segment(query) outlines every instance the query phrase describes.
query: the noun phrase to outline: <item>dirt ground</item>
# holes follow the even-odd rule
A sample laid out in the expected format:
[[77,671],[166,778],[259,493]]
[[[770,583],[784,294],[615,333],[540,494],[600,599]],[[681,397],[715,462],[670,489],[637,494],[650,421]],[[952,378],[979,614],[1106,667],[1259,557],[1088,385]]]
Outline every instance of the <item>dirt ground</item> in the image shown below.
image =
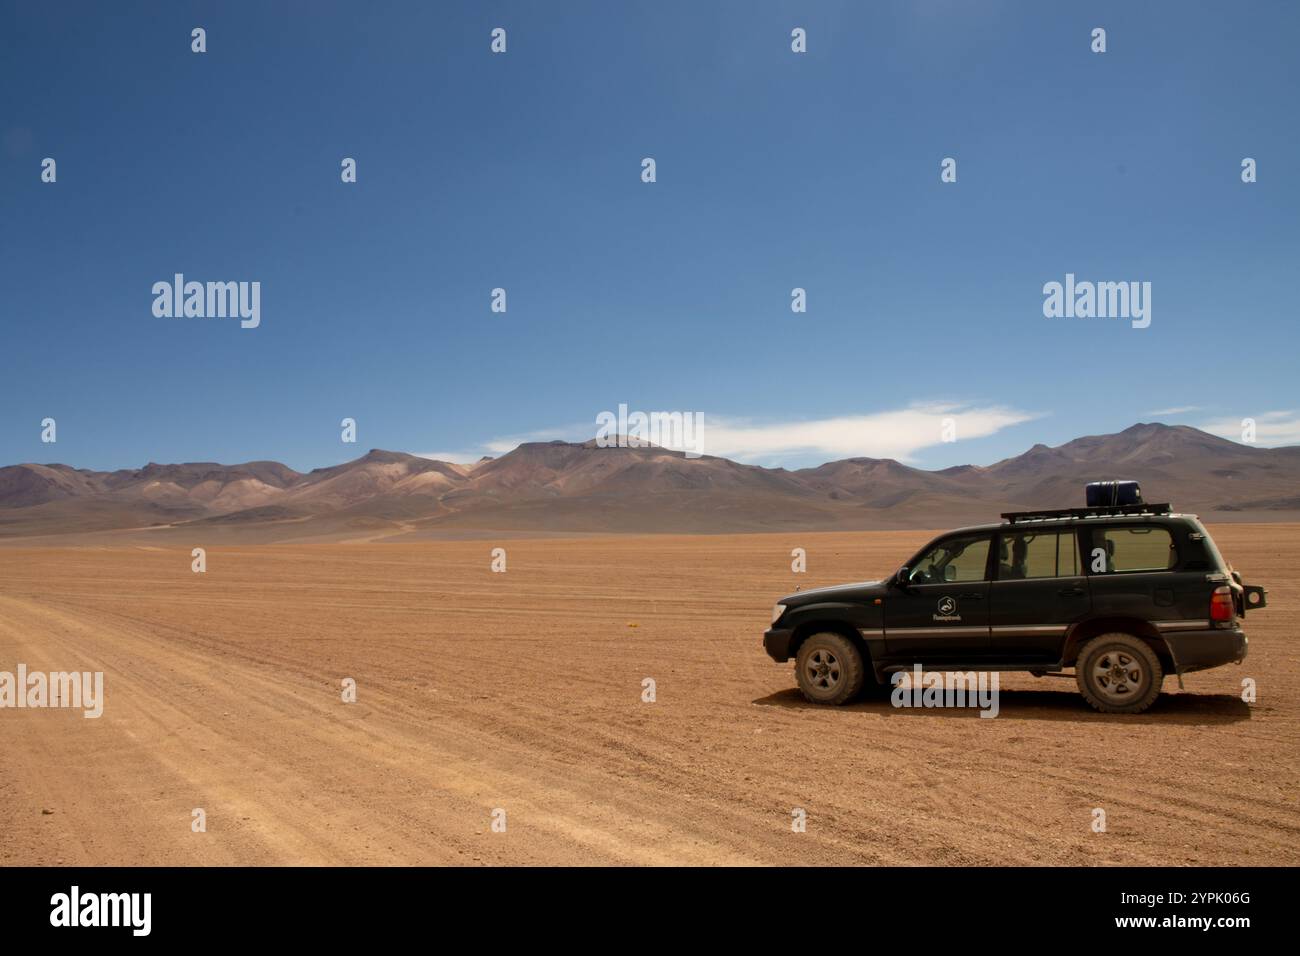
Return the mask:
[[[1004,674],[999,717],[979,720],[975,711],[900,711],[877,699],[834,710],[803,704],[790,665],[774,665],[760,647],[773,602],[793,589],[881,577],[929,537],[916,532],[210,547],[205,575],[192,573],[189,548],[0,548],[0,670],[103,670],[106,704],[99,720],[66,710],[0,709],[0,864],[1300,864],[1300,655],[1293,624],[1300,609],[1300,525],[1225,525],[1212,529],[1222,551],[1250,581],[1270,587],[1270,608],[1249,615],[1247,662],[1165,682],[1166,693],[1147,714],[1131,718],[1093,714],[1068,680]],[[791,574],[791,548],[807,549],[808,573]],[[507,573],[490,572],[491,548],[507,549]],[[1240,700],[1242,678],[1258,681],[1258,702]],[[357,702],[341,701],[342,679],[356,679]],[[1094,807],[1106,811],[1106,833],[1092,832]],[[207,832],[192,832],[193,809],[205,810]],[[806,832],[791,831],[794,808],[806,811]],[[644,678],[655,680],[657,701],[642,702]],[[493,832],[495,809],[505,810],[506,832]]]

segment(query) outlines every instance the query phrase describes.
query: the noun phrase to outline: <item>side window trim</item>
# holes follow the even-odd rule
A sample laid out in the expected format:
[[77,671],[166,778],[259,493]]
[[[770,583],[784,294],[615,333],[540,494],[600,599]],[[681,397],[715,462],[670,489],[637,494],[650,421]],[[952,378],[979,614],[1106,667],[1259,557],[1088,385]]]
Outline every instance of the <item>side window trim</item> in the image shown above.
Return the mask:
[[1073,545],[1073,560],[1074,570],[1069,574],[1061,574],[1059,564],[1061,557],[1061,551],[1058,541],[1058,578],[1076,578],[1084,575],[1081,563],[1081,552],[1082,536],[1078,527],[1072,525],[1060,530],[1061,535],[1069,535]]
[[990,583],[1008,580],[1000,577],[1000,557],[1004,544],[1009,548],[1009,532],[999,530],[990,544],[986,574],[987,579]]
[[998,566],[998,557],[999,551],[997,545],[999,540],[1000,532],[988,532],[985,536],[987,540],[988,549],[986,557],[984,576],[981,582],[968,582],[992,585],[996,578],[996,573]]

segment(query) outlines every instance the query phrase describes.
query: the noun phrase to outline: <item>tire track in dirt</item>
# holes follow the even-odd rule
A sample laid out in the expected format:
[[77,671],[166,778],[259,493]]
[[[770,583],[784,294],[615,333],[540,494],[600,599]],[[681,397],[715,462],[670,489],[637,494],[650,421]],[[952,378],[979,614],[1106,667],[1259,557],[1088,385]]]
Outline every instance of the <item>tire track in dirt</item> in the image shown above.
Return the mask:
[[[825,710],[799,701],[789,668],[770,664],[758,646],[766,607],[789,587],[784,562],[768,562],[756,548],[789,552],[778,538],[510,543],[510,575],[488,574],[483,543],[211,550],[208,576],[189,575],[187,552],[0,551],[0,668],[10,656],[63,669],[92,658],[111,675],[110,706],[96,735],[49,712],[6,723],[1,765],[14,739],[23,758],[16,781],[0,778],[0,825],[19,824],[14,861],[31,860],[51,833],[80,861],[203,862],[330,862],[1147,863],[1296,861],[1296,662],[1281,620],[1251,616],[1252,658],[1267,677],[1268,705],[1233,708],[1234,672],[1190,676],[1193,693],[1172,695],[1145,718],[1115,720],[1086,710],[1063,680],[1056,694],[1025,677],[1004,681],[1003,714],[994,722],[967,715],[895,711],[881,701]],[[880,538],[854,535],[842,551],[809,548],[830,580],[859,578]],[[208,850],[190,840],[188,810],[209,806]],[[358,679],[360,703],[338,702],[341,676]],[[490,834],[488,811],[506,806],[510,832]],[[1092,806],[1108,810],[1108,834],[1090,833]],[[640,679],[658,680],[658,703],[640,703]],[[792,834],[790,810],[808,810],[808,833]],[[61,802],[54,817],[33,817],[49,792]]]
[[[489,806],[475,806],[472,798],[495,791],[508,794],[513,817],[557,833],[572,842],[573,862],[595,858],[618,862],[689,862],[697,855],[689,844],[678,845],[672,833],[633,815],[611,815],[589,796],[492,766],[489,774],[476,769],[485,750],[475,741],[471,756],[411,739],[389,717],[385,725],[367,726],[387,695],[366,689],[382,701],[365,707],[354,721],[328,713],[323,701],[334,691],[313,691],[283,677],[269,677],[244,665],[167,647],[152,635],[79,619],[65,612],[15,607],[12,599],[1,599],[0,612],[13,627],[59,635],[52,643],[84,667],[103,670],[112,677],[114,710],[127,709],[117,720],[137,737],[183,739],[184,744],[151,748],[150,755],[176,781],[169,788],[216,793],[212,802],[253,823],[260,849],[249,862],[387,862],[383,859],[358,859],[354,839],[343,840],[297,821],[343,818],[343,826],[392,840],[387,849],[399,854],[399,862],[430,862],[427,849],[403,856],[399,844],[410,845],[406,826],[393,830],[380,825],[373,809],[310,799],[312,788],[322,786],[319,761],[324,754],[332,774],[349,767],[401,776],[414,794],[450,794],[460,802],[446,832],[431,843],[454,845],[461,837],[486,830]],[[222,672],[204,674],[206,712],[197,715],[170,702],[182,673]],[[244,734],[237,743],[211,727],[219,706],[224,714],[247,709]],[[131,656],[132,672],[113,653],[101,654],[100,640]],[[260,800],[239,797],[247,778],[257,779]],[[310,740],[317,746],[305,760],[296,754]],[[334,798],[350,789],[336,785],[321,788]]]

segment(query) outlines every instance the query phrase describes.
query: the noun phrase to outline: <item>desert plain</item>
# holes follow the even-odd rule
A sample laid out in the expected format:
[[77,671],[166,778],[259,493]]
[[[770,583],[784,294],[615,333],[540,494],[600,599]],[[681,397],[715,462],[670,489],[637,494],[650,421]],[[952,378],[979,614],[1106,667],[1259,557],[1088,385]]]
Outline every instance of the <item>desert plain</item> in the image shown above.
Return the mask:
[[[0,709],[0,865],[441,864],[837,864],[1294,865],[1300,862],[1300,651],[1293,626],[1300,608],[1300,524],[1212,525],[1220,549],[1249,582],[1269,587],[1270,606],[1247,616],[1250,653],[1245,663],[1165,680],[1165,694],[1146,715],[1112,717],[1091,712],[1069,679],[1003,674],[999,716],[980,720],[976,711],[896,710],[883,698],[827,709],[803,703],[790,666],[773,664],[760,647],[773,602],[791,590],[886,576],[932,535],[925,531],[583,537],[209,546],[206,573],[192,572],[190,545],[171,538],[53,546],[29,541],[0,547],[0,669],[103,671],[105,708],[97,720],[72,710]],[[791,573],[793,547],[807,549],[807,573]],[[491,549],[505,548],[507,572],[491,571]],[[1257,700],[1242,701],[1242,679],[1256,681]],[[343,679],[355,680],[356,702],[343,702]],[[1105,810],[1106,832],[1094,832],[1094,809]],[[643,702],[644,679],[655,681],[655,702]],[[791,828],[796,809],[807,814],[804,833]],[[193,831],[194,810],[202,808],[207,831]]]

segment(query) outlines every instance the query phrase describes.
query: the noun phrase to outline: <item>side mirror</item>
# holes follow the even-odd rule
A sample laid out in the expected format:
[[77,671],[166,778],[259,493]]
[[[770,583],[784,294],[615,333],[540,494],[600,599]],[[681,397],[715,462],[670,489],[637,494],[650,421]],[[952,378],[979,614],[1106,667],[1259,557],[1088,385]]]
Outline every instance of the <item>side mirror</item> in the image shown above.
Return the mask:
[[957,578],[957,568],[952,565],[945,565],[943,575],[944,581],[948,583],[955,582]]
[[896,586],[902,589],[906,589],[908,585],[910,569],[906,566],[902,566],[895,574],[892,583]]

